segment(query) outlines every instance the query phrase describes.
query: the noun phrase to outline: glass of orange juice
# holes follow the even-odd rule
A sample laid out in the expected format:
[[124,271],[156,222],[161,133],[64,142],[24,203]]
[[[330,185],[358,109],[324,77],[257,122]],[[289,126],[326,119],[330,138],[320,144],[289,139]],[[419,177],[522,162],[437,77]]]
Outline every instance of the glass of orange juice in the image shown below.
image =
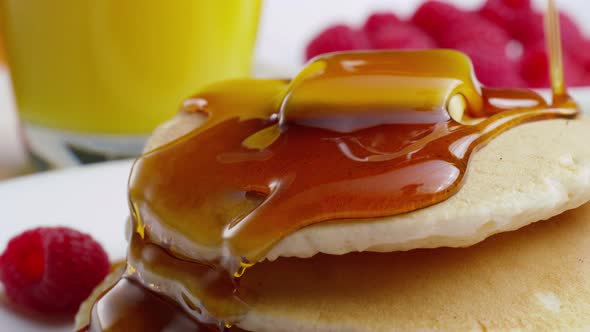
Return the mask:
[[146,137],[159,123],[174,115],[182,100],[212,81],[249,76],[256,35],[261,0],[79,0],[0,0],[0,28],[6,47],[8,61],[20,116],[33,154],[47,163],[49,167],[59,167],[82,162],[89,162],[135,155],[139,153]]

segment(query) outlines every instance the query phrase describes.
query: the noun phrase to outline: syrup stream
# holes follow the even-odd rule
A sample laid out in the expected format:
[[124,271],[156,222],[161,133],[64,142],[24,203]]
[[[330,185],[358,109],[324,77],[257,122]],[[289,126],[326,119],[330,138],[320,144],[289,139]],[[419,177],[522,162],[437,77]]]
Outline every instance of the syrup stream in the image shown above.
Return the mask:
[[554,4],[554,0],[548,0],[547,5],[547,9],[545,13],[545,28],[546,44],[548,52],[549,62],[549,70],[554,103],[559,100],[563,99],[567,94],[566,88],[564,83],[563,66],[562,52],[561,37],[559,19],[559,14]]

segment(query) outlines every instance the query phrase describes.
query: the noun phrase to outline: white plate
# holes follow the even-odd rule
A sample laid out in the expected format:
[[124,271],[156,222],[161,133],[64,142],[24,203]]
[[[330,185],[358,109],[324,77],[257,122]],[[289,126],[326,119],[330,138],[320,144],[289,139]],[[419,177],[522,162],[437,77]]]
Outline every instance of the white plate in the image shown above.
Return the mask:
[[[112,260],[123,258],[125,254],[124,223],[128,213],[126,201],[127,178],[132,162],[127,160],[46,173],[0,182],[0,211],[1,215],[0,238],[0,252],[3,251],[9,239],[22,231],[42,225],[65,225],[90,234],[103,245]],[[35,331],[72,332],[71,322],[52,322],[36,321],[30,317],[17,314],[12,311],[4,299],[0,295],[0,331]]]

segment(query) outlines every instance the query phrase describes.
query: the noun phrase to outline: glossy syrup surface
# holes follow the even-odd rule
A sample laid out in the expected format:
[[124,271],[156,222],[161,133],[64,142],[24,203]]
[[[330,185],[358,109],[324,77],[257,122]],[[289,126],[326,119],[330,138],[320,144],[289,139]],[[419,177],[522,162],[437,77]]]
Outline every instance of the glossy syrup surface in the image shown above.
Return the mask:
[[[237,271],[241,262],[258,262],[277,241],[301,228],[324,221],[338,219],[342,221],[399,214],[428,206],[446,199],[458,190],[473,149],[502,132],[522,122],[543,118],[574,116],[575,109],[558,105],[551,108],[536,93],[519,90],[492,90],[479,87],[473,82],[470,62],[462,53],[445,50],[414,52],[353,53],[325,56],[308,65],[292,82],[250,80],[227,82],[204,91],[189,101],[187,111],[203,112],[209,116],[203,126],[184,137],[142,157],[136,162],[130,180],[129,195],[139,223],[149,240],[182,257],[221,265],[232,273]],[[459,98],[455,107],[464,112],[453,119],[448,112],[452,98]],[[500,109],[499,103],[512,104],[509,110]],[[475,119],[482,121],[471,125],[459,123]],[[514,104],[527,105],[516,109]]]
[[[135,231],[131,238],[126,277],[169,302],[194,321],[220,328],[239,321],[248,309],[243,293],[256,291],[240,289],[238,278],[246,267],[260,260],[278,241],[301,228],[326,221],[358,222],[358,218],[390,216],[426,207],[446,199],[459,190],[473,151],[501,133],[521,123],[535,120],[575,117],[578,113],[575,103],[565,96],[550,106],[533,91],[484,88],[475,83],[470,62],[462,53],[446,50],[336,54],[318,58],[291,82],[279,80],[248,80],[224,82],[206,89],[185,103],[184,112],[204,112],[208,117],[204,124],[187,135],[141,157],[134,166],[129,185],[129,195]],[[97,302],[108,301],[111,308],[126,308],[113,299],[111,290]],[[97,325],[100,319],[93,315],[91,331],[124,331]],[[146,320],[157,319],[128,310],[131,316]],[[110,309],[102,315],[115,314]]]

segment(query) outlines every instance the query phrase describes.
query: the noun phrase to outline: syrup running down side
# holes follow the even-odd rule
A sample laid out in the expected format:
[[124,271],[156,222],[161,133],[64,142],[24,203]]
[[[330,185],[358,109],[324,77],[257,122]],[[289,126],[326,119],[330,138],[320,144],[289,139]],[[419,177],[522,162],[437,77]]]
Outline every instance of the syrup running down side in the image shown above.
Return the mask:
[[[412,211],[443,201],[459,190],[473,151],[498,135],[522,123],[536,120],[574,117],[579,113],[576,104],[565,94],[556,94],[550,106],[535,92],[525,90],[491,89],[479,86],[475,80],[469,59],[461,53],[449,50],[332,54],[315,59],[291,82],[280,80],[247,80],[223,82],[208,88],[186,102],[182,112],[202,112],[209,117],[203,125],[181,138],[141,157],[134,166],[129,182],[129,197],[135,231],[131,236],[127,270],[122,280],[98,300],[94,307],[89,331],[128,331],[135,320],[153,322],[152,326],[182,326],[181,330],[222,330],[239,321],[255,297],[256,290],[239,288],[239,278],[249,266],[261,260],[278,241],[304,227],[326,221],[357,222],[359,218],[383,217]],[[146,315],[129,302],[162,308]]]

